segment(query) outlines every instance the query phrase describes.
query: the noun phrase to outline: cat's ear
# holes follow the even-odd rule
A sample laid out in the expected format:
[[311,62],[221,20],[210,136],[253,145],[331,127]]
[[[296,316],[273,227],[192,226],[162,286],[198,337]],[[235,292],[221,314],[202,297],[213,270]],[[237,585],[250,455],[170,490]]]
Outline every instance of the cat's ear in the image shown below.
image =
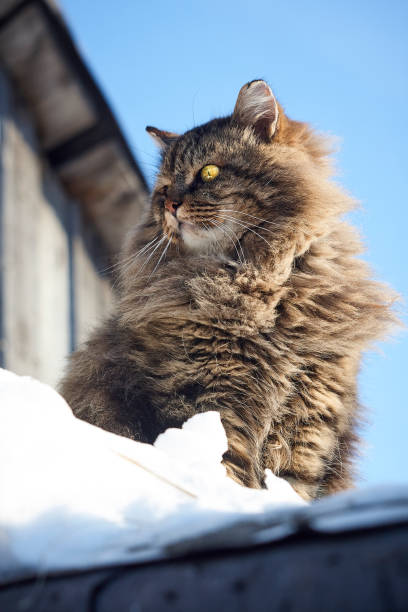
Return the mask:
[[146,126],[146,130],[152,137],[159,146],[164,149],[173,142],[179,138],[178,134],[162,130],[151,126]]
[[268,142],[273,138],[278,125],[279,111],[278,104],[270,88],[264,80],[254,80],[244,85],[240,90],[234,110],[233,117],[239,124],[252,126],[258,135],[264,140]]

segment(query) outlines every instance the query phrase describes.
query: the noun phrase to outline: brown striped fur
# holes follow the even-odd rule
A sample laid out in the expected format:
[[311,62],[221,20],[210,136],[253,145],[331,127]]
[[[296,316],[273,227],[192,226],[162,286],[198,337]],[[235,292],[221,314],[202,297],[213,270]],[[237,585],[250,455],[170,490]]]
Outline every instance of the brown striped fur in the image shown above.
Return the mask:
[[[388,331],[394,319],[389,307],[394,297],[384,286],[372,280],[369,268],[357,255],[362,251],[358,235],[340,216],[354,207],[354,202],[331,178],[328,143],[303,123],[289,120],[264,81],[255,81],[242,87],[233,115],[207,123],[180,136],[148,127],[163,148],[163,158],[147,219],[129,237],[122,256],[119,301],[114,315],[99,328],[83,348],[74,354],[60,389],[77,416],[111,431],[149,443],[168,426],[180,426],[190,416],[200,411],[219,410],[228,437],[230,449],[224,459],[230,476],[249,487],[262,487],[264,467],[288,479],[306,500],[349,487],[352,483],[352,460],[357,445],[356,427],[359,416],[356,379],[362,352]],[[209,163],[221,168],[218,177],[207,184],[200,177],[200,170]],[[177,206],[177,220],[165,206]]]

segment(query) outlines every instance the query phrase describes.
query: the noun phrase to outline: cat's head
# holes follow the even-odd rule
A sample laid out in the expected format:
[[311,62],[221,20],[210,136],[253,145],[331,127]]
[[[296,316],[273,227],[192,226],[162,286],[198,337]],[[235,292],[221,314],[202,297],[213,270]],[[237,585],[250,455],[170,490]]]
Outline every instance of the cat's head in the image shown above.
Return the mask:
[[329,170],[327,142],[313,133],[306,124],[293,121],[287,118],[268,85],[262,80],[255,80],[243,86],[239,93],[233,114],[225,118],[215,119],[180,135],[150,127],[146,128],[162,149],[162,162],[152,197],[152,210],[154,219],[165,235],[184,252],[217,253],[239,259],[278,248],[282,241],[294,241],[296,254],[304,251],[313,239],[324,232],[329,218],[350,207],[350,201],[328,180]]

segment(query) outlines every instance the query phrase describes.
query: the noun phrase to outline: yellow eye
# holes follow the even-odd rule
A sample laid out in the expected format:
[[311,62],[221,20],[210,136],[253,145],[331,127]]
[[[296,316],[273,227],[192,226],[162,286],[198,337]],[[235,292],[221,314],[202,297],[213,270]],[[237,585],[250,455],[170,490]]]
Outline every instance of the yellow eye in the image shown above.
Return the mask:
[[218,166],[210,164],[203,167],[201,171],[201,177],[204,182],[208,182],[214,180],[218,175],[220,170]]

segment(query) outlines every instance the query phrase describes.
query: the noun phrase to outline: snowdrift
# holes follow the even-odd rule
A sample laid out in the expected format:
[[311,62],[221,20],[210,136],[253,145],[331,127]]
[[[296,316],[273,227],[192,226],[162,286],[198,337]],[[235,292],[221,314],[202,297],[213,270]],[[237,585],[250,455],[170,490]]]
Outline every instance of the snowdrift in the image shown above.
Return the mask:
[[218,413],[212,412],[197,415],[187,421],[181,429],[170,429],[160,435],[153,446],[136,442],[104,431],[75,418],[63,398],[50,387],[28,377],[21,377],[0,369],[0,582],[4,583],[40,574],[173,557],[197,550],[241,547],[283,538],[308,524],[312,530],[337,531],[402,521],[408,519],[408,487],[390,487],[345,493],[308,505],[299,497],[287,482],[267,472],[267,489],[255,490],[242,487],[227,477],[221,461],[228,444]]

